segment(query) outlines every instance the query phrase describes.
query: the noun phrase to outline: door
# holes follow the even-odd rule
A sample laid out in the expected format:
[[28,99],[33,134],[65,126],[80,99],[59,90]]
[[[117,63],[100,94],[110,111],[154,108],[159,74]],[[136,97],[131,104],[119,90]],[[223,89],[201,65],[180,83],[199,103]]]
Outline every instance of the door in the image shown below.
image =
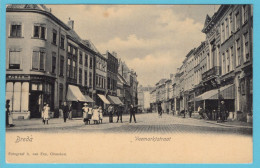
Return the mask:
[[41,113],[40,106],[41,102],[40,100],[41,94],[38,92],[31,92],[29,100],[29,107],[31,114],[31,118],[39,118],[41,117]]

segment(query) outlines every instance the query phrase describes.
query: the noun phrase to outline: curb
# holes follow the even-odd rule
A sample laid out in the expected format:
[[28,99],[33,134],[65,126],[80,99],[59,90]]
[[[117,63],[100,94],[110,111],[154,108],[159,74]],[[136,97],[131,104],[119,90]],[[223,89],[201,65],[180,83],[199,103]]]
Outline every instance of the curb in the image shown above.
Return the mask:
[[246,126],[232,125],[219,123],[205,120],[194,118],[190,118],[188,119],[200,120],[210,124],[218,125],[227,127],[242,128],[246,128],[251,129],[254,127],[250,126]]

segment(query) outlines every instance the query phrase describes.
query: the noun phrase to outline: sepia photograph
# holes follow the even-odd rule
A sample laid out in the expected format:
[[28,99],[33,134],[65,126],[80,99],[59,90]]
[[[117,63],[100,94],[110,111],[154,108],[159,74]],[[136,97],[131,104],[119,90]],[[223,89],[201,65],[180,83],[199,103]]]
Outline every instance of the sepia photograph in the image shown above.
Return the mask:
[[106,4],[6,4],[5,9],[5,43],[5,159],[6,163],[172,163],[183,163],[188,164],[201,163],[244,163],[249,164],[253,163],[253,4],[194,4],[190,5],[158,4]]

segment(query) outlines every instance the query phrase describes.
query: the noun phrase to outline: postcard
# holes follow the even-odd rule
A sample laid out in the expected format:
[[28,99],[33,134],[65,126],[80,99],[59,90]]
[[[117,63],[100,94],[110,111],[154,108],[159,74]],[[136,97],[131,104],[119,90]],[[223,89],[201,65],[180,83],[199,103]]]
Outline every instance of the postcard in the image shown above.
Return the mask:
[[214,164],[253,164],[253,4],[196,4],[186,5],[166,4],[106,4],[11,4],[5,5],[5,46],[5,101],[5,126],[5,164],[38,163],[71,163],[75,164],[106,163],[123,164],[127,163]]

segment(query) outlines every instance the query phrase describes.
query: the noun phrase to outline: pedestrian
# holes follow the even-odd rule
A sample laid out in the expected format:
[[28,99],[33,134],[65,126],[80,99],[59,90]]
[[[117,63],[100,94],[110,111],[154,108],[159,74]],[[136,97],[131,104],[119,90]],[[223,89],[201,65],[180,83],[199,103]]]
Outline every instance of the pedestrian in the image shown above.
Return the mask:
[[10,99],[6,100],[6,126],[9,126],[9,119],[10,109],[9,111],[10,105],[10,100],[8,100]]
[[158,104],[158,116],[161,117],[162,117],[162,109],[161,104]]
[[83,111],[83,121],[85,124],[86,126],[89,122],[88,114],[89,110],[89,107],[86,106],[89,104],[85,103],[82,105],[84,105],[82,109]]
[[92,119],[94,122],[94,124],[98,124],[99,118],[99,113],[98,106],[94,106],[93,112]]
[[117,124],[119,120],[119,118],[122,124],[122,106],[118,106],[117,113]]
[[42,117],[43,115],[43,123],[46,124],[44,123],[48,124],[49,116],[50,108],[48,104],[48,102],[43,108],[43,112]]
[[69,106],[68,108],[67,104],[65,100],[62,107],[63,115],[64,122],[66,122],[67,117],[68,119]]
[[221,121],[224,122],[226,118],[226,114],[227,110],[225,104],[224,100],[223,102],[222,100],[220,106],[220,111]]
[[198,112],[200,116],[200,119],[204,118],[203,114],[203,110],[199,105],[198,110]]
[[189,106],[189,115],[191,119],[192,113],[192,106]]
[[103,111],[101,105],[99,108],[99,123],[103,124],[102,123],[103,117]]
[[133,116],[134,119],[135,124],[136,123],[135,110],[134,106],[132,104],[130,107],[130,119],[129,123],[131,123],[132,119]]
[[16,125],[13,124],[13,120],[12,113],[10,111],[10,100],[8,100],[10,99],[6,100],[6,126],[14,127]]
[[69,106],[68,119],[71,120],[72,120],[72,104],[70,102]]
[[113,123],[113,117],[114,109],[112,105],[111,104],[108,108],[109,119],[109,123]]

